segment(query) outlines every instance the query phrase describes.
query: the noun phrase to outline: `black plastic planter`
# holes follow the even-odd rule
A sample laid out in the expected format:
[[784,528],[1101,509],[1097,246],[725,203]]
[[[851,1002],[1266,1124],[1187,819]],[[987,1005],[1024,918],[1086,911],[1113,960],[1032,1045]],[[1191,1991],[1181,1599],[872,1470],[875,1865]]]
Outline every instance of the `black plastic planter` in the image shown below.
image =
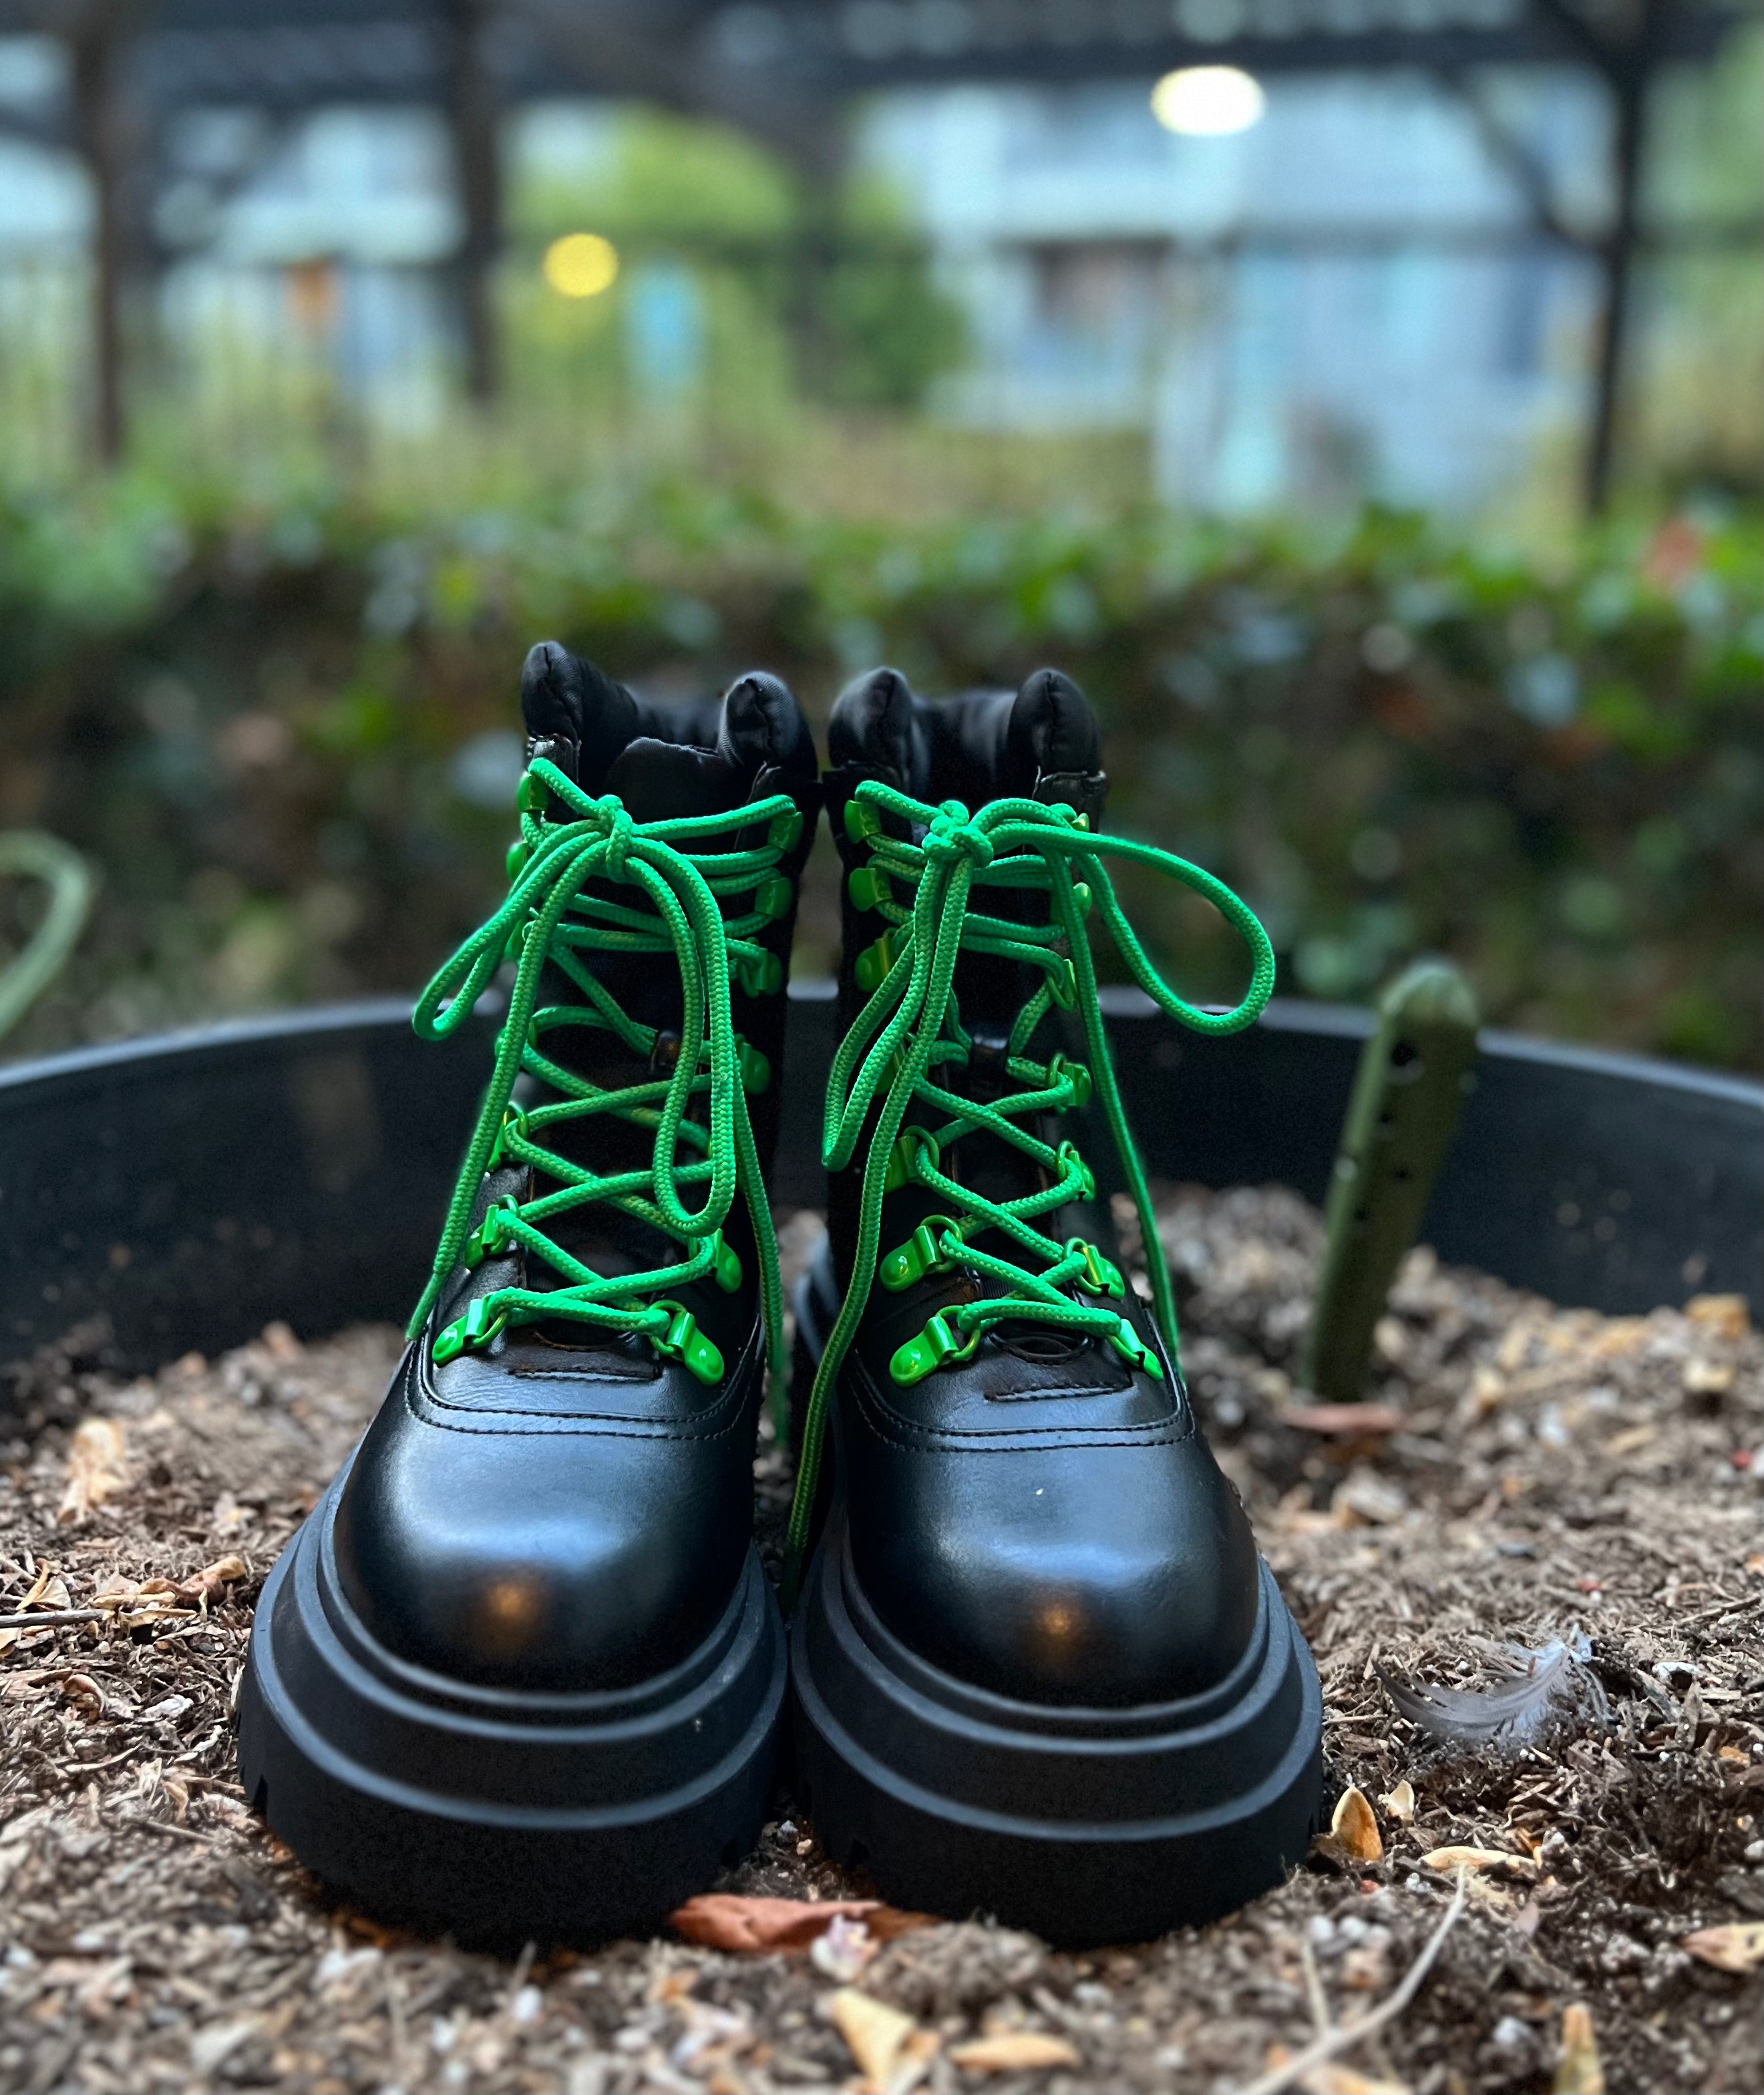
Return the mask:
[[[419,1290],[490,1059],[490,1019],[444,1048],[418,1042],[403,1004],[385,1001],[319,1010],[85,1052],[0,1069],[0,1360],[20,1357],[98,1316],[107,1320],[105,1352],[120,1369],[150,1369],[191,1348],[214,1354],[280,1318],[310,1338],[364,1318],[402,1322]],[[1701,1291],[1736,1291],[1764,1314],[1764,1087],[1723,1075],[1485,1033],[1473,1093],[1422,1230],[1440,1252],[1567,1304],[1636,1313]],[[1104,998],[1129,1111],[1156,1174],[1214,1185],[1280,1181],[1322,1200],[1368,1013],[1305,1004],[1276,1004],[1248,1034],[1216,1042],[1178,1031],[1135,992],[1107,992]],[[773,1191],[782,1204],[817,1204],[821,1082],[834,1048],[831,985],[793,988],[785,1128]]]

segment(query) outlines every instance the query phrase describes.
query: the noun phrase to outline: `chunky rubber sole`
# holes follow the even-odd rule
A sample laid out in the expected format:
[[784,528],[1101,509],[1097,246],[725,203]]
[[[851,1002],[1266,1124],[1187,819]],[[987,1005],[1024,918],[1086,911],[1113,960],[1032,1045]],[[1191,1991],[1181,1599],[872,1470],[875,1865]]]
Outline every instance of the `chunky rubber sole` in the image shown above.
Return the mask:
[[369,1638],[342,1592],[330,1545],[341,1475],[273,1568],[259,1602],[239,1701],[240,1762],[246,1795],[304,1864],[334,1888],[372,1914],[481,1940],[590,1940],[651,1927],[751,1847],[763,1820],[775,1762],[786,1677],[786,1642],[775,1598],[752,1552],[725,1615],[699,1649],[678,1666],[627,1690],[558,1695],[473,1687],[407,1664]]
[[[1275,1885],[1304,1858],[1320,1819],[1322,1695],[1314,1663],[1265,1564],[1261,1565],[1257,1626],[1231,1675],[1204,1693],[1178,1701],[1119,1710],[1029,1705],[973,1688],[919,1658],[886,1628],[858,1584],[838,1505],[834,1505],[790,1628],[797,1794],[826,1853],[846,1866],[867,1866],[882,1893],[897,1904],[960,1917],[977,1912],[1073,1945],[1147,1940],[1174,1927],[1213,1920]],[[797,1297],[799,1341],[812,1357],[824,1326],[806,1279]]]

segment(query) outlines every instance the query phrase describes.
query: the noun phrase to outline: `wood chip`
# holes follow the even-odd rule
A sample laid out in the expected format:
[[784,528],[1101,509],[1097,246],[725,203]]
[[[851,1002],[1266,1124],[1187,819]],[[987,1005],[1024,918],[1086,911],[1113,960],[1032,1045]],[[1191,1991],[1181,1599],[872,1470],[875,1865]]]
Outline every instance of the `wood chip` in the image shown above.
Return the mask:
[[803,1952],[838,1918],[862,1922],[873,1940],[882,1942],[930,1923],[932,1916],[905,1911],[870,1899],[811,1901],[773,1897],[704,1893],[689,1900],[670,1916],[669,1924],[681,1936],[708,1947],[738,1953]]
[[1375,1862],[1383,1858],[1383,1848],[1374,1813],[1364,1795],[1357,1787],[1350,1786],[1338,1801],[1331,1818],[1331,1836],[1351,1858],[1364,1863]]
[[1040,2032],[1011,2031],[994,2032],[953,2046],[947,2056],[966,2071],[985,2074],[1039,2071],[1060,2067],[1073,2067],[1081,2063],[1075,2047],[1065,2038]]
[[1764,1964],[1764,1923],[1753,1922],[1716,1926],[1695,1932],[1682,1939],[1680,1946],[1694,1957],[1713,1967],[1731,1973],[1745,1973]]
[[1412,1786],[1407,1779],[1402,1779],[1380,1800],[1386,1815],[1398,1824],[1406,1825],[1413,1823],[1416,1810],[1416,1799]]
[[1751,1327],[1746,1297],[1738,1294],[1696,1296],[1687,1303],[1684,1313],[1690,1322],[1718,1338],[1734,1341],[1744,1339]]
[[827,1997],[823,2010],[836,2027],[872,2091],[877,2095],[893,2084],[896,2067],[909,2041],[921,2034],[912,2017],[887,2006],[856,1988],[842,1988]]
[[114,1419],[94,1417],[82,1422],[72,1435],[68,1453],[66,1488],[56,1518],[60,1524],[78,1522],[94,1508],[121,1494],[131,1481],[122,1426]]
[[1369,2076],[1353,2068],[1333,2062],[1326,2062],[1305,2073],[1298,2084],[1306,2095],[1412,2095],[1408,2084],[1384,2077]]
[[1605,2095],[1605,2080],[1594,2035],[1591,2014],[1584,2004],[1572,2003],[1564,2010],[1560,2047],[1551,2095]]
[[1448,1875],[1461,1868],[1472,1871],[1501,1869],[1534,1876],[1536,1868],[1525,1858],[1507,1851],[1470,1845],[1445,1845],[1431,1851],[1422,1858],[1423,1866]]

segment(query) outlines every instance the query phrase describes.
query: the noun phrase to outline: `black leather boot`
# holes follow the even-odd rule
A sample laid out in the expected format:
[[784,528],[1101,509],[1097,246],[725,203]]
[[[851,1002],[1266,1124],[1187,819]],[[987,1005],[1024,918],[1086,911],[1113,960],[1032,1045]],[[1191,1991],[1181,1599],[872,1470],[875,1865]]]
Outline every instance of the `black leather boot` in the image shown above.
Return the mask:
[[416,1023],[433,1036],[461,1025],[507,960],[515,978],[491,1080],[403,1361],[363,1443],[272,1572],[258,1607],[240,1707],[245,1792],[309,1867],[372,1911],[486,1937],[590,1936],[654,1922],[751,1843],[766,1803],[786,1674],[782,1622],[752,1546],[751,1461],[764,1367],[782,1323],[764,1181],[777,1138],[790,938],[818,800],[813,742],[794,699],[775,678],[747,676],[716,705],[674,712],[650,706],[551,642],[529,655],[521,689],[529,751],[507,901],[424,992]]
[[[792,1541],[799,1551],[825,1523],[791,1622],[798,1768],[816,1830],[830,1854],[868,1865],[890,1899],[956,1916],[977,1910],[1062,1941],[1133,1940],[1222,1914],[1275,1882],[1305,1853],[1320,1800],[1320,1701],[1315,1668],[1189,1405],[1176,1355],[1174,1308],[1104,1039],[1084,919],[1111,934],[1135,978],[1174,1016],[1208,1031],[1248,1024],[1272,987],[1273,955],[1252,913],[1210,876],[1161,852],[1097,834],[1105,790],[1095,719],[1075,686],[1043,671],[1022,689],[926,704],[886,669],[848,688],[833,713],[825,795],[847,875],[839,1030],[829,1106],[830,1244],[796,1297],[800,1348],[819,1370],[805,1427]],[[1208,895],[1249,940],[1257,965],[1252,992],[1233,1013],[1197,1012],[1161,982],[1122,918],[1106,870],[1110,856],[1138,859]],[[1157,1313],[1126,1285],[1093,1169],[1109,1150],[1142,1217]]]

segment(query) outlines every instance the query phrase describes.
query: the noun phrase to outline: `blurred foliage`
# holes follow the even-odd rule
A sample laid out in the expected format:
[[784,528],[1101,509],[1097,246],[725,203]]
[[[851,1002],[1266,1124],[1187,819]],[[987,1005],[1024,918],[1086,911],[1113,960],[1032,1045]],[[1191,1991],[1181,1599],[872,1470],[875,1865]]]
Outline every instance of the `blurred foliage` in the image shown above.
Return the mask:
[[[1062,664],[1089,688],[1104,724],[1114,823],[1193,856],[1240,886],[1270,923],[1287,991],[1362,999],[1409,954],[1444,950],[1464,964],[1493,1023],[1746,1065],[1759,1052],[1764,773],[1756,730],[1764,626],[1757,517],[1735,511],[1618,525],[1530,558],[1469,544],[1415,518],[1373,512],[1329,534],[1204,526],[1148,511],[1120,519],[878,524],[799,516],[767,501],[674,483],[433,520],[335,501],[243,507],[135,482],[0,507],[0,825],[48,827],[89,853],[103,877],[93,928],[67,975],[7,1044],[16,1053],[284,1002],[412,988],[492,903],[512,820],[517,667],[529,641],[555,635],[662,695],[700,690],[756,662],[791,678],[817,721],[852,670],[891,659],[931,693]],[[1239,963],[1209,909],[1128,893],[1152,944],[1198,992],[1228,994]],[[832,853],[822,840],[800,965],[825,966],[832,952]]]
[[[1631,385],[1629,443],[1664,483],[1726,483],[1753,490],[1764,446],[1764,272],[1752,241],[1742,250],[1657,250],[1642,276],[1637,366]],[[1647,212],[1654,223],[1755,224],[1764,175],[1764,135],[1756,115],[1764,90],[1764,24],[1753,21],[1734,32],[1713,65],[1674,69],[1662,81],[1653,109]]]
[[[516,172],[508,209],[512,244],[529,259],[507,273],[505,305],[523,399],[542,375],[532,365],[571,342],[600,346],[577,361],[568,377],[603,413],[611,401],[645,390],[641,328],[633,333],[631,303],[664,275],[678,276],[695,310],[693,324],[702,338],[690,380],[670,388],[669,411],[695,407],[714,425],[775,420],[805,398],[847,407],[903,408],[919,404],[932,380],[960,361],[966,343],[961,308],[934,284],[927,250],[904,200],[874,174],[858,170],[825,190],[740,132],[712,123],[634,106],[608,119],[603,150],[570,176]],[[534,262],[547,242],[578,229],[611,238],[626,264],[609,294],[587,301],[561,302],[542,289]]]

